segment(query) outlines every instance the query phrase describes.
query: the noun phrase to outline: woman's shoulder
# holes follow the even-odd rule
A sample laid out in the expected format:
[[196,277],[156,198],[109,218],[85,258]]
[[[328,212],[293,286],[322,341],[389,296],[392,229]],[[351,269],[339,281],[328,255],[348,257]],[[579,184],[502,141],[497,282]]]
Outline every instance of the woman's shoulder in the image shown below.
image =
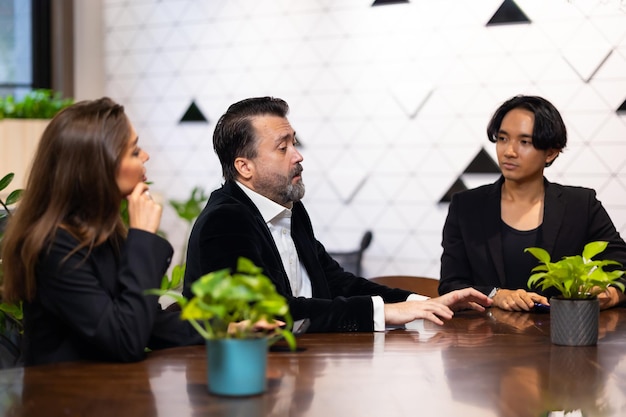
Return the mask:
[[79,244],[79,238],[74,235],[67,229],[61,226],[54,231],[54,232],[51,236],[48,245],[51,251],[55,251],[68,252],[74,250]]
[[68,230],[62,227],[58,227],[54,232],[44,246],[39,256],[38,267],[38,276],[47,276],[58,270],[59,266],[70,264],[74,265],[78,262],[86,258],[89,251],[85,248],[79,248],[80,243],[79,239]]
[[76,261],[81,262],[85,259],[93,257],[97,254],[101,254],[103,251],[108,253],[112,251],[111,241],[108,240],[100,244],[93,247],[86,243],[68,228],[63,226],[59,226],[52,235],[49,240],[45,245],[41,255],[43,261],[57,263],[63,263],[67,262],[71,263]]
[[154,233],[138,229],[131,228],[128,232],[128,236],[121,246],[125,248],[124,250],[132,252],[136,252],[138,251],[143,252],[147,250],[149,254],[162,254],[163,256],[170,257],[173,252],[173,249],[170,242],[165,238]]

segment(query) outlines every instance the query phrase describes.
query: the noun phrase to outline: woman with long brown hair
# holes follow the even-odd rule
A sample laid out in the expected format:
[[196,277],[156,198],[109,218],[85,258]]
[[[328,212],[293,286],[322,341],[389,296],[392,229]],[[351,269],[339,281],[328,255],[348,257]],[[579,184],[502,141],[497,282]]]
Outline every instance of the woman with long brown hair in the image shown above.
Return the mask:
[[[203,342],[186,322],[180,321],[178,313],[162,311],[155,296],[145,296],[143,290],[158,287],[172,257],[173,249],[167,241],[157,235],[162,209],[149,195],[144,164],[150,156],[138,146],[138,137],[122,106],[105,97],[97,100],[79,102],[65,109],[55,116],[44,132],[37,150],[22,200],[8,224],[2,244],[5,302],[24,301],[24,339],[23,358],[26,365],[75,360],[134,361],[143,358],[145,347],[156,348]],[[129,228],[125,227],[120,215],[120,205],[123,199],[128,200]]]

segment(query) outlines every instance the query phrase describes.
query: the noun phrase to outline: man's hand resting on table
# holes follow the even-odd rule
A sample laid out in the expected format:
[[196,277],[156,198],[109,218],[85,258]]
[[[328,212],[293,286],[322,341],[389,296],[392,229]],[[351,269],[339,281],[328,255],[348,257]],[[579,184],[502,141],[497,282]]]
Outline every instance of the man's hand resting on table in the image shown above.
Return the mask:
[[439,297],[421,301],[410,301],[388,304],[384,305],[385,321],[386,325],[402,325],[417,319],[425,319],[433,322],[442,326],[444,320],[450,320],[454,315],[453,311],[465,309],[473,309],[479,311],[484,311],[484,307],[490,306],[492,302],[486,295],[472,288],[464,288],[466,289],[456,290]]

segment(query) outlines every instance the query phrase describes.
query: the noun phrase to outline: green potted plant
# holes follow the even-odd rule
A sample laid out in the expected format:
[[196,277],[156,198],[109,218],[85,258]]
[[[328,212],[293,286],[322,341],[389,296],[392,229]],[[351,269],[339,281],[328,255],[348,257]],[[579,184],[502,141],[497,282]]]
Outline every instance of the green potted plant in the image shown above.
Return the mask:
[[[20,357],[20,351],[21,337],[23,330],[23,325],[22,321],[23,317],[22,304],[11,304],[7,303],[2,300],[2,294],[0,291],[0,368],[10,367],[17,365]],[[11,216],[10,207],[18,202],[21,197],[23,189],[16,189],[9,193],[5,200],[0,194],[0,248],[6,220]],[[14,173],[9,173],[0,179],[0,193],[4,191],[11,183],[14,177]],[[3,276],[2,259],[0,259],[0,287],[2,286]]]
[[[262,273],[262,269],[246,258],[240,257],[238,261],[236,271],[225,269],[206,274],[192,284],[191,289],[194,296],[188,299],[168,288],[176,283],[163,279],[162,288],[148,291],[149,294],[172,296],[181,307],[181,320],[188,320],[191,324],[206,341],[208,389],[211,393],[230,396],[256,395],[266,391],[266,374],[268,345],[283,337],[293,351],[295,347],[295,337],[290,330],[293,324],[286,299],[277,293],[272,281]],[[257,324],[264,321],[272,324],[276,319],[286,322],[285,328],[273,328],[269,334],[265,331],[260,331]]]
[[606,249],[608,242],[598,241],[586,244],[581,255],[567,256],[556,262],[551,262],[550,254],[545,249],[533,247],[524,249],[540,261],[539,265],[531,270],[532,274],[528,281],[529,288],[540,285],[542,290],[553,287],[559,291],[561,295],[550,299],[551,330],[551,338],[552,342],[559,345],[580,346],[596,344],[598,339],[599,305],[597,295],[604,291],[610,286],[615,286],[624,292],[624,284],[619,280],[625,271],[619,270],[604,271],[606,266],[621,267],[621,263],[611,260],[591,260]]
[[[187,223],[187,231],[185,235],[188,237],[191,231],[194,221],[200,214],[208,198],[205,193],[203,188],[199,187],[194,187],[191,192],[190,196],[187,200],[181,201],[172,199],[168,200],[170,206],[174,208],[179,218],[183,220]],[[186,239],[181,252],[179,264],[183,265],[186,258],[187,249],[186,245]]]
[[20,100],[11,95],[0,97],[0,150],[0,166],[4,170],[15,173],[14,183],[19,188],[25,187],[26,175],[31,161],[40,138],[52,117],[61,110],[73,103],[72,99],[62,97],[60,93],[47,89],[35,89],[28,93]]
[[10,95],[4,97],[0,97],[0,119],[4,118],[17,119],[50,119],[61,110],[74,103],[72,99],[62,97],[61,93],[53,91],[49,89],[34,89],[25,95],[21,100],[17,100],[14,96]]

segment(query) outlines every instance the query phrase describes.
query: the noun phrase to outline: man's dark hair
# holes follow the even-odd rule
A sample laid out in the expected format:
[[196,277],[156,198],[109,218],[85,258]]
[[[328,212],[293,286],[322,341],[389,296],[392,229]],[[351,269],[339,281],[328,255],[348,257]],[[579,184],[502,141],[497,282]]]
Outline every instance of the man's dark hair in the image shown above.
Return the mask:
[[567,141],[567,133],[565,125],[559,111],[547,100],[541,97],[518,95],[504,102],[496,111],[492,117],[488,125],[487,130],[488,139],[492,142],[496,143],[501,124],[503,119],[508,112],[514,109],[521,109],[526,110],[534,114],[534,124],[532,136],[532,143],[534,148],[542,150],[553,149],[561,150],[565,148]]
[[235,158],[241,157],[253,159],[257,154],[255,131],[252,125],[252,119],[257,116],[266,115],[272,115],[285,118],[289,110],[288,104],[282,99],[270,97],[256,97],[242,100],[231,105],[218,121],[213,136],[213,147],[221,163],[224,180],[235,181],[238,173],[234,165]]

